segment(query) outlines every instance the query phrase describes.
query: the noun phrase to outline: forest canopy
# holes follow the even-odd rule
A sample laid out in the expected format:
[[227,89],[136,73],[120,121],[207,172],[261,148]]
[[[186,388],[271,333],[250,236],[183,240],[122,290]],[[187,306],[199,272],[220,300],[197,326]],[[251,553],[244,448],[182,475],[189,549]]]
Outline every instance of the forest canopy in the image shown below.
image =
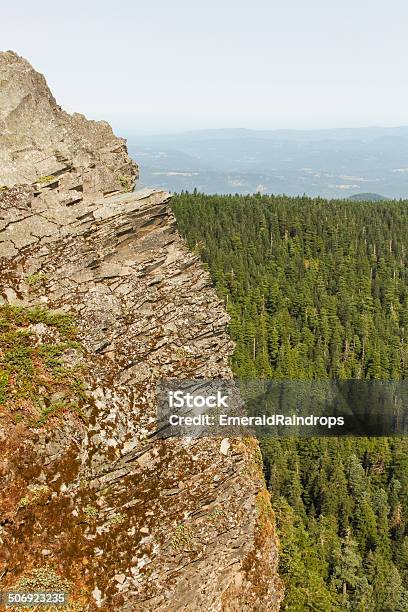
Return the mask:
[[[307,380],[324,379],[403,380],[408,376],[408,202],[365,202],[267,196],[212,196],[196,193],[181,193],[172,201],[180,232],[208,267],[219,295],[223,299],[231,317],[230,332],[236,344],[232,365],[235,375],[242,377]],[[287,586],[283,609],[293,612],[316,611],[401,612],[408,609],[408,438],[284,439],[261,439],[266,479],[271,494],[281,538],[280,572]]]

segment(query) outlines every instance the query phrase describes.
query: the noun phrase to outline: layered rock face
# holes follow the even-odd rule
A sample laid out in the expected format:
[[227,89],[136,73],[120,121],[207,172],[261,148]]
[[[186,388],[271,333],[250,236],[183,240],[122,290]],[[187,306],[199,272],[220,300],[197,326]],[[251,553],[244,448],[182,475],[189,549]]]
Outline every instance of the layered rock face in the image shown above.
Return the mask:
[[[192,440],[155,440],[156,382],[164,377],[232,377],[227,361],[233,347],[226,333],[227,317],[212,288],[208,274],[180,239],[168,204],[169,194],[154,190],[131,191],[138,169],[128,157],[124,141],[115,137],[107,124],[87,121],[82,115],[67,116],[56,104],[42,77],[13,52],[0,53],[0,200],[0,288],[3,322],[0,315],[0,336],[11,316],[34,344],[34,364],[43,378],[42,399],[33,401],[27,390],[21,399],[17,379],[3,377],[3,396],[0,392],[0,590],[38,579],[60,580],[72,592],[68,610],[179,611],[278,611],[283,591],[276,572],[277,548],[273,517],[264,485],[259,449],[253,439],[223,441],[217,438]],[[43,346],[56,332],[53,312],[68,313],[77,329],[75,344],[63,346],[67,375],[56,369],[56,380],[63,380],[58,394],[47,380]],[[67,410],[66,381],[73,371],[80,410]]]

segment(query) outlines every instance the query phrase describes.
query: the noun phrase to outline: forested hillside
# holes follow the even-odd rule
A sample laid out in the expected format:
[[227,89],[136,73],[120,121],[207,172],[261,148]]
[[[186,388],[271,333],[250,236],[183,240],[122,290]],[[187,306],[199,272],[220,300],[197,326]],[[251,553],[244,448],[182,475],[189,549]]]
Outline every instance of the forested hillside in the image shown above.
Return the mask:
[[[237,376],[304,379],[399,379],[408,377],[408,202],[361,202],[261,196],[211,196],[183,193],[175,198],[173,207],[182,234],[207,263],[220,296],[224,299],[231,317],[230,333],[237,344],[232,365]],[[295,612],[314,611],[402,612],[408,609],[408,439],[394,438],[293,439],[261,440],[265,472],[278,520],[282,547],[280,570],[287,586],[284,609]]]

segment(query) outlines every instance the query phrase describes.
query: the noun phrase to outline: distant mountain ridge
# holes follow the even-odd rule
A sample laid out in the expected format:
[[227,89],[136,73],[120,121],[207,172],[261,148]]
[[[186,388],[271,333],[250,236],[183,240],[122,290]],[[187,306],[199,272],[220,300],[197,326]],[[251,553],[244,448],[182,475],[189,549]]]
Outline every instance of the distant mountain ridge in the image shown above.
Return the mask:
[[347,198],[349,194],[384,193],[391,198],[408,198],[408,126],[388,127],[348,128],[316,130],[264,130],[228,129],[203,130],[172,134],[146,136],[128,134],[129,150],[141,162],[141,184],[146,185],[156,185],[173,192],[197,189],[202,192],[226,194],[231,193],[248,194],[256,192],[278,194],[320,196],[327,198]]
[[221,128],[190,130],[179,132],[173,132],[161,135],[152,135],[148,138],[157,138],[161,140],[168,138],[172,140],[175,138],[180,139],[185,138],[189,140],[193,138],[197,140],[204,140],[209,139],[214,140],[218,139],[222,140],[228,138],[232,139],[249,138],[259,138],[271,140],[279,140],[283,139],[292,140],[320,140],[326,138],[331,140],[366,139],[377,139],[381,137],[387,137],[404,133],[408,136],[408,126],[402,126],[388,127],[378,126],[343,128],[301,129],[268,129],[232,128]]

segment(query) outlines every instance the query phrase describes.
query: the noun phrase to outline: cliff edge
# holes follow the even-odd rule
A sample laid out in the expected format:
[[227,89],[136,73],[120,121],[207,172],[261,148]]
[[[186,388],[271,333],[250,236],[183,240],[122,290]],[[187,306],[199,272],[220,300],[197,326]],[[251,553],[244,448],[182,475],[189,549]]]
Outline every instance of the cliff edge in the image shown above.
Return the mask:
[[255,440],[230,440],[222,445],[220,439],[154,441],[156,382],[163,377],[232,377],[227,361],[233,347],[226,331],[227,317],[198,258],[189,252],[177,232],[167,193],[151,189],[133,191],[138,168],[128,156],[125,141],[116,137],[107,123],[86,120],[82,115],[68,115],[57,105],[42,76],[14,52],[0,53],[0,576],[0,591],[9,588],[70,590],[68,610],[179,611],[278,611],[283,589],[277,574],[277,545],[273,516],[263,481],[260,453]]

